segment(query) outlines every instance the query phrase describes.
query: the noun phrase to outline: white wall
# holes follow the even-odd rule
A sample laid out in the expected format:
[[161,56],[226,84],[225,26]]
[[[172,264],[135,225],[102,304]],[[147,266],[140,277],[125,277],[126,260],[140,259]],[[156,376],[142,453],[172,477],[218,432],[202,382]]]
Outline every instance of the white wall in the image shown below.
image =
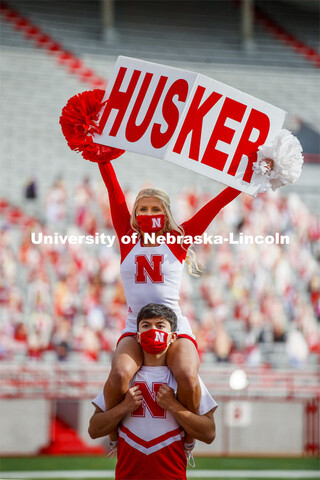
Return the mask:
[[38,452],[41,447],[48,445],[50,438],[50,401],[43,399],[25,400],[27,399],[0,399],[0,454],[34,454]]

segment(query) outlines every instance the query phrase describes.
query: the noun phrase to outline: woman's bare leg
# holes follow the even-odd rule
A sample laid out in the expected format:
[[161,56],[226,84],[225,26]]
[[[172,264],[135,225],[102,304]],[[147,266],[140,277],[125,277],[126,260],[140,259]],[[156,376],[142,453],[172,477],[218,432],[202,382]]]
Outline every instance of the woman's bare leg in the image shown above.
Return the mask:
[[[166,358],[166,362],[175,377],[178,386],[177,395],[178,400],[189,410],[194,413],[198,413],[201,399],[201,389],[198,377],[198,372],[200,364],[199,356],[196,348],[192,341],[186,338],[179,338],[169,347]],[[193,442],[192,438],[186,435],[185,440],[187,442]]]
[[[112,364],[110,373],[104,387],[104,395],[106,407],[106,410],[109,410],[119,403],[120,403],[128,389],[130,381],[135,374],[140,368],[143,362],[143,355],[141,347],[134,336],[128,336],[121,339],[117,347],[112,360]],[[110,438],[113,442],[118,438],[117,430],[110,434]]]

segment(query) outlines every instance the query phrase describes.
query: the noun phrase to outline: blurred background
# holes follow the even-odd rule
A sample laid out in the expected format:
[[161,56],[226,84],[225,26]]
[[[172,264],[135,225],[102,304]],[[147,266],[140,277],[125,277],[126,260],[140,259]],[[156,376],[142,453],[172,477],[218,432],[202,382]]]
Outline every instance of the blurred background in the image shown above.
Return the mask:
[[[216,235],[237,234],[289,235],[290,245],[200,245],[196,252],[204,271],[200,279],[184,274],[180,302],[197,338],[201,357],[201,374],[212,394],[222,404],[217,413],[218,437],[212,446],[199,445],[197,451],[208,454],[257,454],[316,455],[319,449],[319,288],[319,132],[319,2],[304,0],[137,1],[111,0],[9,0],[1,3],[1,107],[0,306],[1,431],[0,451],[3,455],[46,453],[98,453],[103,451],[87,437],[87,422],[93,410],[90,404],[106,379],[115,345],[126,320],[126,305],[119,273],[119,246],[87,245],[32,245],[31,232],[78,234],[113,233],[107,195],[97,167],[69,150],[59,127],[59,116],[68,99],[76,93],[97,88],[104,89],[118,54],[200,72],[288,111],[285,126],[302,142],[305,158],[302,175],[297,184],[253,198],[243,194],[220,213],[208,230]],[[183,222],[223,188],[218,183],[171,164],[128,152],[113,162],[130,207],[141,186],[153,185],[170,193],[176,219]]]

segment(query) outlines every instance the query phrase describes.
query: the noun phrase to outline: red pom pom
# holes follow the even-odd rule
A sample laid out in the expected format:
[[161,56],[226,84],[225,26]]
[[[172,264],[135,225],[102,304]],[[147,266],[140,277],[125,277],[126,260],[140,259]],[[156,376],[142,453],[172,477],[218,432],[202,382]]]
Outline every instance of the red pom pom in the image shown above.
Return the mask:
[[64,135],[71,150],[82,153],[83,158],[91,161],[100,163],[106,161],[110,161],[122,155],[125,151],[119,149],[98,144],[93,142],[92,135],[98,131],[97,121],[99,117],[99,113],[105,102],[101,103],[105,92],[99,88],[92,91],[87,91],[76,95],[70,98],[63,110],[60,119],[60,124]]

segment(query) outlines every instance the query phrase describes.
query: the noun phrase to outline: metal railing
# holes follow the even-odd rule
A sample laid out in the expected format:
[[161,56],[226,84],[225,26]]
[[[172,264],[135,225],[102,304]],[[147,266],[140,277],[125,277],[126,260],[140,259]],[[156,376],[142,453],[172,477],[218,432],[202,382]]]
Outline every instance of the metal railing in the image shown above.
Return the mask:
[[[0,398],[44,398],[51,399],[68,398],[72,399],[93,398],[103,386],[110,370],[100,365],[56,364],[51,365],[43,364],[26,365],[7,363],[0,363]],[[289,370],[274,370],[259,368],[243,368],[248,380],[246,387],[241,390],[233,390],[229,384],[230,375],[237,367],[214,367],[201,365],[200,374],[210,393],[216,396],[230,396],[246,398],[268,398],[273,397],[285,399],[304,398],[320,398],[319,374],[315,368],[301,371]]]

